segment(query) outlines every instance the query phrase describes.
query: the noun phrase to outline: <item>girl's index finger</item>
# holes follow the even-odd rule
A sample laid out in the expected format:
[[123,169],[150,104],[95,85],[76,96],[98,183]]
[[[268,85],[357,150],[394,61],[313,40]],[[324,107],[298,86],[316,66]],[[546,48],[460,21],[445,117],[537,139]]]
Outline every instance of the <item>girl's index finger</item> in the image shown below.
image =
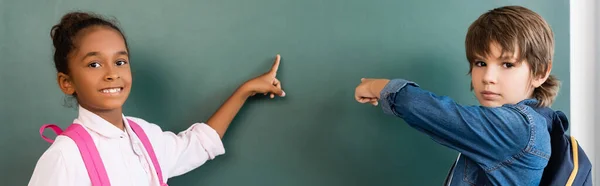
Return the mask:
[[270,73],[275,74],[276,74],[280,63],[280,58],[281,58],[279,54],[277,54],[276,57],[275,61],[270,71]]

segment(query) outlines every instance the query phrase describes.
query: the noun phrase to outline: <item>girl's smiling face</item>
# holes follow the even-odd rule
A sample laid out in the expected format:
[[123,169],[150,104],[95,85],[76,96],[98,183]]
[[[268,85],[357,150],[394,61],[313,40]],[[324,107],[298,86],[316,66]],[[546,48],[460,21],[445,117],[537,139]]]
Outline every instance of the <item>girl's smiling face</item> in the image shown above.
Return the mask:
[[117,31],[111,28],[104,26],[94,26],[80,31],[74,39],[74,48],[68,56],[68,66],[69,74],[59,73],[58,77],[60,86],[63,92],[70,95],[76,95],[77,100],[81,106],[89,110],[96,111],[108,111],[116,109],[120,109],[125,102],[131,90],[132,78],[130,68],[128,51],[123,36]]

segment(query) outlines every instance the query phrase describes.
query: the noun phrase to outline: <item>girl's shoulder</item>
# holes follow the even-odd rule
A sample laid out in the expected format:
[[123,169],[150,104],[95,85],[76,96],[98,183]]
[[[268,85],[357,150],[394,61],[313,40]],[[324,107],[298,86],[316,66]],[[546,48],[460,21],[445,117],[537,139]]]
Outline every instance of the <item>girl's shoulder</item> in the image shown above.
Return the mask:
[[44,152],[40,158],[38,163],[42,163],[42,161],[46,162],[50,162],[57,161],[55,162],[74,163],[83,163],[80,153],[79,149],[74,141],[69,137],[62,135],[58,135],[48,149]]
[[156,124],[149,122],[146,120],[138,117],[130,116],[125,116],[125,119],[126,117],[128,123],[131,125],[131,122],[133,122],[141,127],[146,133],[150,132],[151,133],[162,132],[162,130],[160,126]]
[[138,117],[130,116],[125,116],[126,119],[130,126],[132,123],[130,122],[132,122],[138,125],[148,137],[151,142],[154,143],[162,143],[163,135],[164,132],[160,126],[156,124],[149,122],[146,120]]
[[149,122],[144,119],[138,117],[130,116],[125,116],[125,118],[130,125],[131,125],[131,122],[133,122],[138,125],[144,129],[148,128],[152,128],[156,127],[161,128],[157,125]]

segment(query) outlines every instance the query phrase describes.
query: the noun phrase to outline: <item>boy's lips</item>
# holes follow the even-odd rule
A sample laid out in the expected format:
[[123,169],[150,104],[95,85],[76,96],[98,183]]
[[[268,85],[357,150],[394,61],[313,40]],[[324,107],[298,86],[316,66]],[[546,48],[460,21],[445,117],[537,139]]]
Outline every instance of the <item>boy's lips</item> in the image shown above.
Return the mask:
[[486,100],[492,100],[497,99],[500,95],[500,94],[490,91],[482,91],[481,93],[482,97]]

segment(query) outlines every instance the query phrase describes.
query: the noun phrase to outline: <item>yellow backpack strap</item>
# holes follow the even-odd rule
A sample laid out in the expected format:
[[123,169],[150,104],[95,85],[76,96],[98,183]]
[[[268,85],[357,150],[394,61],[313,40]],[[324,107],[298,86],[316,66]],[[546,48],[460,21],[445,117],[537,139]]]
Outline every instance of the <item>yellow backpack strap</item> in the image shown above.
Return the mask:
[[573,158],[573,162],[574,166],[570,176],[567,182],[566,186],[571,186],[578,172],[578,144],[576,140],[572,135],[570,138],[571,142]]

